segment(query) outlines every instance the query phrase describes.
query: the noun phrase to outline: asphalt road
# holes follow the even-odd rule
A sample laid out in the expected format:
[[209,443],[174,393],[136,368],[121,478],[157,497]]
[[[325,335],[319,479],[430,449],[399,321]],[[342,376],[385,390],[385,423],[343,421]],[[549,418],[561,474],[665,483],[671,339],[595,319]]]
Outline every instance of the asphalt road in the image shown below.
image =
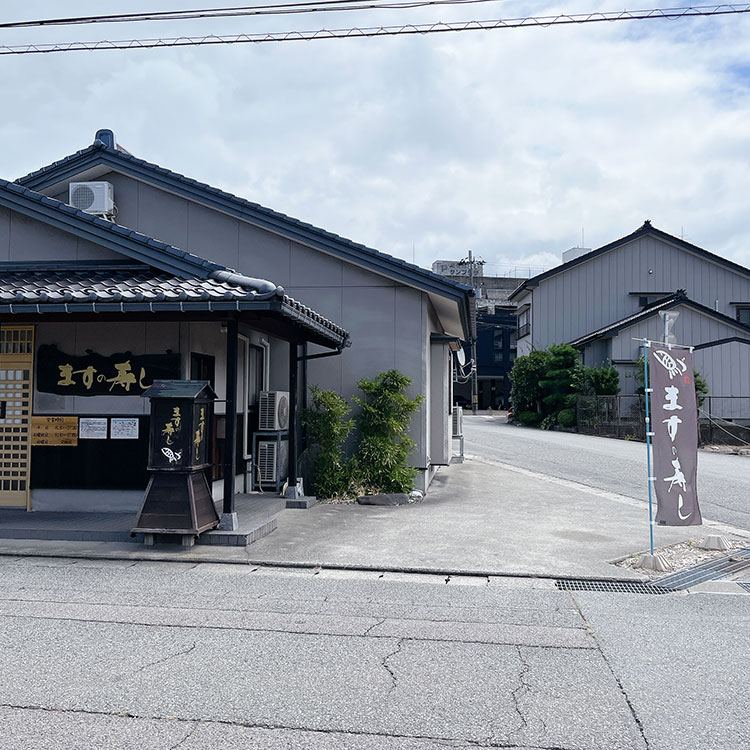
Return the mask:
[[[647,502],[647,489],[646,445],[637,442],[566,433],[554,432],[503,424],[497,416],[464,416],[465,449],[466,453],[620,494]],[[698,495],[703,517],[732,525],[750,531],[750,456],[714,453],[700,450],[698,461]]]
[[745,700],[750,684],[747,669],[748,596],[701,594],[654,596],[559,592],[550,580],[463,577],[447,580],[438,576],[258,568],[236,565],[98,561],[0,557],[0,747],[36,750],[84,749],[195,750],[202,748],[353,748],[366,750],[489,747],[566,750],[712,748],[750,747],[750,723]]

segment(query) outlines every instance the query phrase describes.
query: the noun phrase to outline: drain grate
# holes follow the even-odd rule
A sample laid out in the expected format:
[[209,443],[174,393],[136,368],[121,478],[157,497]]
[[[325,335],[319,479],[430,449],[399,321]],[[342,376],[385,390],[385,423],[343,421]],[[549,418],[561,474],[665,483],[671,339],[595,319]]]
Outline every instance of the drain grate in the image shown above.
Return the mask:
[[737,582],[739,586],[746,590],[749,594],[750,592],[750,582]]
[[627,594],[635,594],[658,595],[672,593],[674,589],[660,585],[652,585],[646,582],[634,581],[622,581],[574,579],[556,579],[555,584],[558,589],[570,591],[594,591]]
[[714,559],[696,566],[690,569],[669,575],[658,580],[657,586],[678,590],[684,590],[701,583],[725,578],[750,568],[750,546],[734,551],[726,556]]

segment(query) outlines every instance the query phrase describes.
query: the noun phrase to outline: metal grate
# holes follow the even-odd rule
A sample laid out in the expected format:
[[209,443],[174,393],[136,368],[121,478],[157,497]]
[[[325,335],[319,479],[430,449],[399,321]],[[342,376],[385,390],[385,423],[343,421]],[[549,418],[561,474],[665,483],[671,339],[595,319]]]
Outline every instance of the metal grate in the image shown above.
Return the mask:
[[593,591],[628,594],[635,594],[658,595],[672,593],[675,589],[639,581],[622,581],[574,579],[556,579],[555,584],[558,589],[568,591]]
[[750,593],[750,582],[737,582],[739,586],[745,590],[749,593]]
[[722,579],[750,568],[750,546],[734,551],[726,556],[714,559],[696,566],[688,570],[660,578],[657,585],[677,590],[684,590],[703,582]]

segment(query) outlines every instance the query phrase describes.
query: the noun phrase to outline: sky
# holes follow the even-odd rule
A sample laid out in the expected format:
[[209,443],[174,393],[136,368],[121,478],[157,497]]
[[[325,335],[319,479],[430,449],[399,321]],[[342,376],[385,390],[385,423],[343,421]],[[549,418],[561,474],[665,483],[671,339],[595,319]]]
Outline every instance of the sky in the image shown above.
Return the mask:
[[[750,14],[711,18],[626,22],[379,38],[0,57],[0,178],[14,179],[90,144],[98,128],[112,128],[119,143],[133,154],[379,250],[429,268],[435,259],[461,259],[470,251],[485,262],[485,275],[523,275],[559,264],[561,253],[574,246],[599,247],[634,231],[648,218],[655,227],[750,267]],[[0,46],[51,41],[140,38],[507,18],[618,9],[614,1],[526,2],[509,0],[473,5],[203,21],[105,25],[37,30],[0,29]],[[211,0],[138,2],[65,2],[64,15],[211,7]],[[59,16],[61,2],[3,0],[0,21]],[[639,8],[670,7],[641,1]]]

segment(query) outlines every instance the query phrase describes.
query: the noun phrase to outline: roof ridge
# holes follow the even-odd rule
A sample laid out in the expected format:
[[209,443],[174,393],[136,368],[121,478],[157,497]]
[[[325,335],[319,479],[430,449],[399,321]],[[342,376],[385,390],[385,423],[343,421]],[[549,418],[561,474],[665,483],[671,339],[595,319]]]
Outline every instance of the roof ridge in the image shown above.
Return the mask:
[[267,216],[318,234],[330,240],[350,247],[401,267],[411,272],[423,276],[448,287],[452,287],[458,291],[468,291],[470,287],[417,265],[344,237],[221,189],[145,160],[116,147],[114,148],[100,141],[95,141],[92,145],[24,176],[17,178],[15,182],[20,185],[32,182],[37,178],[88,154],[99,151],[125,161],[130,162],[151,171],[178,181],[197,189],[231,202],[239,206],[259,212]]
[[709,260],[715,261],[737,272],[750,276],[750,268],[679,238],[653,226],[648,218],[643,224],[631,233],[558,265],[524,281],[508,296],[510,300],[523,290],[532,287],[536,287],[540,281],[559,274],[584,262],[630,242],[646,234],[652,234],[659,238],[682,247],[685,250],[704,256]]
[[[246,277],[238,274],[232,269],[183,250],[179,248],[126,227],[85,212],[61,201],[12,182],[0,178],[0,191],[6,191],[38,205],[53,209],[73,219],[105,230],[118,238],[130,240],[148,248],[150,255],[157,254],[155,261],[158,265],[158,254],[163,254],[187,263],[202,277],[216,278],[222,280],[230,277],[234,279],[231,283],[255,290],[259,296],[281,296],[284,292],[283,288],[265,280]],[[108,148],[102,144],[101,148]]]
[[620,329],[631,323],[650,317],[655,313],[659,312],[661,308],[683,304],[693,308],[725,323],[733,325],[750,333],[750,327],[724,314],[688,297],[685,289],[679,289],[673,293],[650,304],[641,310],[588,333],[569,342],[574,347],[596,339],[611,330]]

